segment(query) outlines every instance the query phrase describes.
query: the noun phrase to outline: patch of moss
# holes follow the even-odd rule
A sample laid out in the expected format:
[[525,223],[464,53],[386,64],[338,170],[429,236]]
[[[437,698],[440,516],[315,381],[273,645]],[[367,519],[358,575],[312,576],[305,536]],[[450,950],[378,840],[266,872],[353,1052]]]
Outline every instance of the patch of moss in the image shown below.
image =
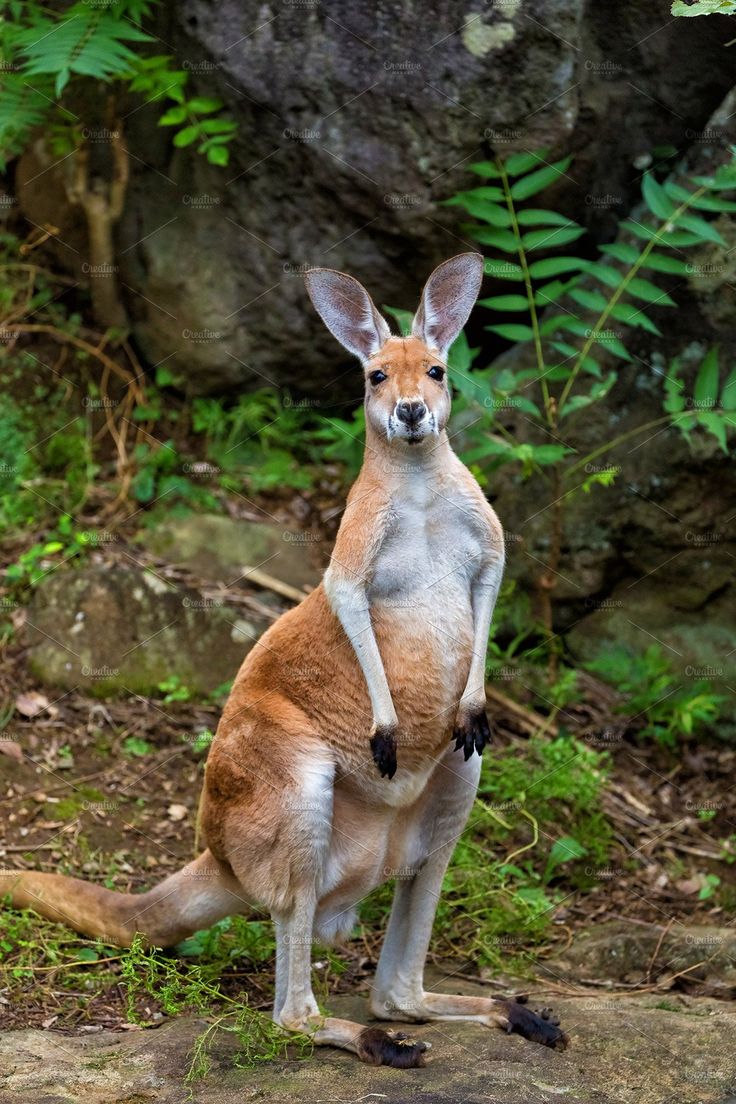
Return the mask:
[[92,805],[103,803],[106,796],[96,788],[87,786],[78,786],[74,794],[63,798],[57,802],[47,802],[44,806],[44,812],[47,817],[58,820],[70,821],[76,819]]

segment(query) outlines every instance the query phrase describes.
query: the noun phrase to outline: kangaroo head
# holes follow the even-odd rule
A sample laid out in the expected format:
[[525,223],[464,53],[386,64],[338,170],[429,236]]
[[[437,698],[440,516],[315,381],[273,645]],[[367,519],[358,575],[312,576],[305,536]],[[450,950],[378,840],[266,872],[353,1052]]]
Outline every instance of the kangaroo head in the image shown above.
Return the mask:
[[371,427],[386,440],[417,444],[443,430],[448,420],[451,401],[447,378],[446,358],[450,346],[463,328],[478,295],[483,273],[483,259],[480,254],[465,253],[445,261],[436,268],[427,281],[408,338],[392,336],[387,323],[377,310],[369,294],[356,279],[338,271],[318,268],[308,271],[305,277],[309,295],[317,311],[330,331],[344,347],[360,359],[364,368],[366,418]]

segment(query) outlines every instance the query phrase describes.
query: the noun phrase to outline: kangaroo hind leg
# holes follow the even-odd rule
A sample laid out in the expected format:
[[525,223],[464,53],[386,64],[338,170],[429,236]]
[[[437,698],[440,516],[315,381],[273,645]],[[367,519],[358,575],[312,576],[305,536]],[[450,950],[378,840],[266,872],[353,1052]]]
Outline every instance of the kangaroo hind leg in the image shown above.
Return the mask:
[[311,948],[313,937],[316,902],[312,887],[305,886],[297,895],[293,908],[276,919],[278,941],[276,987],[277,997],[273,1020],[285,1029],[310,1035],[316,1045],[330,1045],[355,1053],[361,1061],[374,1065],[386,1065],[398,1068],[413,1068],[424,1066],[424,1055],[430,1044],[410,1041],[406,1035],[377,1027],[366,1027],[352,1021],[321,1015],[311,985]]

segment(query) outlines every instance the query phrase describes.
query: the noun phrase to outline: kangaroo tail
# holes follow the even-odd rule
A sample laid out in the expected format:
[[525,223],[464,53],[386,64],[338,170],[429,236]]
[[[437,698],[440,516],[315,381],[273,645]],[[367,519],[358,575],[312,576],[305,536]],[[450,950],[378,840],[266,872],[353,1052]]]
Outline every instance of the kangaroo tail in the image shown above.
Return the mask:
[[129,946],[137,933],[149,944],[162,947],[171,946],[197,930],[207,927],[226,916],[241,912],[248,903],[235,876],[206,849],[200,856],[150,890],[139,894],[118,893],[96,884],[79,879],[55,874],[5,870],[0,873],[0,901],[8,894],[11,907],[30,908],[46,918],[66,924],[81,933],[121,946]]

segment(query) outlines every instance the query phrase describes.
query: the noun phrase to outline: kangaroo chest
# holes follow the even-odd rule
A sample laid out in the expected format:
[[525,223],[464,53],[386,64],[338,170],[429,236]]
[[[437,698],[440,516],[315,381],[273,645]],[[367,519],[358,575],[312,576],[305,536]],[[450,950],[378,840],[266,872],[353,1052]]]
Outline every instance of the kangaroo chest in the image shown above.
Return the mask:
[[436,484],[422,475],[407,482],[392,500],[388,528],[374,564],[368,592],[369,602],[385,611],[406,609],[407,614],[426,608],[437,610],[452,620],[455,613],[465,616],[469,604],[472,583],[477,574],[483,551],[484,528],[473,503],[456,484]]

